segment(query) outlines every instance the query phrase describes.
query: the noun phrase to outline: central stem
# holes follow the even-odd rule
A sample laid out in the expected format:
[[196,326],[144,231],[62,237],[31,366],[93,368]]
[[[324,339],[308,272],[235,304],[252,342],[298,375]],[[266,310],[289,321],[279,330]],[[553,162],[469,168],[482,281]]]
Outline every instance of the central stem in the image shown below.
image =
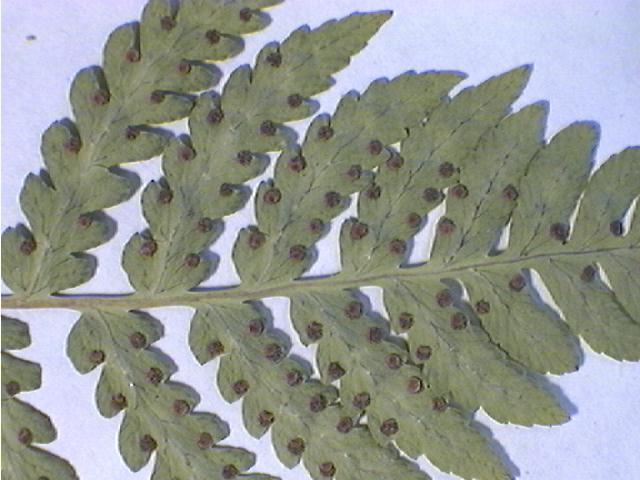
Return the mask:
[[640,250],[640,246],[626,246],[624,247],[546,253],[522,257],[487,257],[484,262],[472,261],[449,265],[436,265],[429,263],[423,265],[400,268],[385,272],[358,276],[344,276],[340,274],[321,278],[303,279],[278,284],[248,288],[242,285],[215,289],[162,294],[147,294],[141,293],[106,295],[92,294],[76,296],[25,297],[3,296],[2,307],[8,309],[29,309],[62,308],[77,310],[118,308],[130,310],[171,306],[195,306],[199,304],[234,301],[240,302],[270,297],[289,296],[293,293],[326,289],[344,289],[378,285],[390,280],[415,279],[422,277],[444,277],[459,272],[481,268],[485,269],[513,264],[519,268],[534,267],[530,263],[538,259],[547,258],[577,257],[636,250]]

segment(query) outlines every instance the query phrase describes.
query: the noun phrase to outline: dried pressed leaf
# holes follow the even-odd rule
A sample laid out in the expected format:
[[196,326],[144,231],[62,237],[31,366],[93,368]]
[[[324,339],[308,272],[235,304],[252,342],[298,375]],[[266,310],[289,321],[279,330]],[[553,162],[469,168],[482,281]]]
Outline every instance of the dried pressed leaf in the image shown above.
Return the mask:
[[[241,35],[264,28],[270,20],[262,10],[278,1],[151,0],[140,23],[117,28],[105,47],[104,66],[82,70],[72,84],[71,99],[75,120],[55,122],[43,136],[42,152],[48,171],[26,178],[20,201],[31,230],[21,226],[3,232],[3,278],[16,295],[5,302],[12,307],[64,306],[84,311],[69,337],[68,355],[82,374],[103,365],[95,396],[99,412],[109,418],[124,410],[118,445],[127,466],[137,472],[155,455],[154,479],[187,478],[272,478],[247,472],[256,459],[249,451],[216,445],[228,434],[227,425],[212,414],[192,412],[200,398],[188,387],[169,380],[177,366],[151,345],[163,335],[159,321],[134,310],[178,304],[195,308],[188,343],[202,365],[220,356],[216,383],[226,402],[242,401],[244,427],[256,438],[270,431],[276,455],[287,468],[302,462],[313,479],[427,479],[411,460],[424,455],[439,469],[470,479],[507,479],[511,475],[495,447],[471,418],[479,407],[500,423],[555,425],[570,419],[543,375],[573,372],[581,363],[580,337],[595,350],[619,360],[640,361],[640,223],[633,209],[640,193],[640,147],[629,147],[592,172],[599,131],[593,122],[576,122],[545,141],[546,102],[511,111],[531,74],[531,66],[520,67],[449,96],[464,75],[450,72],[409,72],[344,96],[334,113],[315,116],[300,143],[287,123],[313,116],[318,107],[313,97],[333,85],[332,75],[343,68],[390,16],[390,12],[358,13],[314,28],[302,27],[281,43],[269,43],[259,52],[254,66],[237,67],[221,90],[193,96],[215,84],[220,74],[208,61],[226,59],[242,50]],[[131,237],[121,259],[135,294],[113,298],[49,296],[87,281],[95,271],[95,260],[81,252],[103,244],[113,233],[114,223],[100,211],[128,199],[139,186],[114,166],[162,154],[163,177],[144,187],[141,207],[149,228]],[[266,171],[272,152],[277,152],[273,175],[258,186],[254,195],[256,223],[240,230],[233,248],[233,261],[242,283],[224,289],[194,290],[217,269],[208,249],[222,232],[225,217],[241,209],[252,196],[247,182]],[[272,327],[271,313],[261,300],[277,296],[289,298],[292,321],[303,345],[316,344],[317,379],[310,366],[290,354],[291,343]],[[307,278],[319,254],[317,243],[353,200],[358,214],[340,225],[340,272],[323,278]],[[40,369],[3,351],[3,368],[19,377],[26,388],[38,388]],[[427,221],[437,221],[435,239],[426,264],[408,264],[411,249],[426,250],[415,237]],[[3,319],[3,350],[26,346],[29,337],[21,323]],[[52,441],[52,428],[45,418],[11,397],[12,408],[42,427],[41,440]],[[389,319],[374,312],[359,287],[380,286]],[[189,134],[175,138],[151,126],[189,116]],[[433,218],[438,206],[444,206],[444,217]],[[543,299],[544,286],[555,303]]]

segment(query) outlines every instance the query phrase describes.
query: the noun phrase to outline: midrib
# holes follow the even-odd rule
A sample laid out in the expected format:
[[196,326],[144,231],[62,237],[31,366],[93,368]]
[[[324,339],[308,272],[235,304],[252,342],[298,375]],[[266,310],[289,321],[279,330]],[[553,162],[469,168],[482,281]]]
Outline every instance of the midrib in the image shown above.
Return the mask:
[[390,270],[385,272],[359,276],[342,276],[338,274],[329,277],[297,280],[274,285],[248,288],[243,286],[223,287],[207,290],[152,295],[141,293],[107,295],[91,294],[68,296],[63,295],[37,298],[21,297],[13,295],[2,297],[2,307],[8,309],[29,309],[62,308],[77,310],[100,309],[139,309],[172,306],[197,306],[201,304],[234,301],[241,302],[269,297],[288,297],[295,293],[309,292],[327,289],[344,289],[378,285],[388,281],[416,279],[423,277],[442,277],[470,270],[501,267],[509,265],[518,265],[523,268],[539,259],[561,259],[567,257],[587,257],[602,254],[640,250],[640,245],[626,245],[628,246],[575,251],[544,253],[522,257],[492,257],[480,262],[476,261],[469,261],[446,266],[434,266],[430,263],[418,266]]

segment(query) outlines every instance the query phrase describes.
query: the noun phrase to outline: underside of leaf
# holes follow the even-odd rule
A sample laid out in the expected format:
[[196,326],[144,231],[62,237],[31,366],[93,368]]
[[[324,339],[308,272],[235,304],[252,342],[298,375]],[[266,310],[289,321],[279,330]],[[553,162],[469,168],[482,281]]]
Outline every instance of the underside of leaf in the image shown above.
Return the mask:
[[[227,424],[213,414],[194,412],[200,398],[191,388],[170,380],[177,367],[152,344],[163,336],[161,323],[139,309],[176,305],[194,308],[188,344],[201,365],[218,358],[216,384],[226,402],[242,401],[243,425],[254,438],[269,434],[278,459],[289,469],[302,462],[314,480],[427,479],[412,460],[424,456],[436,467],[466,479],[511,479],[498,447],[472,418],[480,407],[497,422],[529,426],[562,424],[570,419],[545,374],[573,373],[582,363],[581,339],[597,352],[619,360],[640,361],[640,221],[635,207],[640,193],[640,147],[629,147],[594,169],[599,130],[594,122],[576,122],[549,137],[545,131],[549,105],[541,101],[515,111],[512,106],[528,82],[532,66],[522,66],[451,94],[464,75],[450,72],[411,72],[373,82],[365,91],[345,94],[332,114],[316,115],[300,140],[289,123],[315,115],[319,106],[315,99],[390,17],[390,12],[359,13],[312,28],[301,27],[283,41],[265,45],[252,66],[237,67],[219,92],[203,92],[217,82],[219,72],[208,62],[236,55],[242,48],[241,35],[264,28],[270,21],[262,9],[279,2],[248,0],[232,2],[151,0],[140,23],[119,27],[107,42],[103,66],[80,71],[70,91],[75,121],[57,121],[43,136],[42,152],[48,170],[27,177],[20,200],[30,227],[18,226],[3,233],[3,280],[15,292],[5,303],[12,308],[67,307],[83,312],[69,336],[68,355],[81,374],[103,365],[95,396],[99,412],[109,418],[123,411],[118,447],[129,469],[141,470],[155,451],[153,479],[272,478],[246,472],[256,461],[251,452],[217,444],[229,434]],[[101,211],[128,199],[139,185],[116,166],[162,153],[162,177],[145,186],[140,200],[147,225],[125,245],[121,262],[135,293],[108,298],[55,295],[90,279],[96,262],[84,252],[109,240],[116,224]],[[209,289],[197,288],[218,269],[210,248],[224,230],[225,218],[253,202],[256,222],[239,230],[232,253],[240,285]],[[265,298],[287,297],[292,323],[303,345],[316,344],[315,368],[291,355],[292,341],[276,329]],[[319,278],[310,271],[325,251],[317,246],[333,229],[339,230],[339,272]],[[34,369],[4,353],[6,336],[15,341],[5,348],[21,348],[25,337],[3,320],[3,368],[21,370],[36,389]],[[175,137],[155,126],[188,116],[189,134]],[[383,292],[384,312],[375,310],[362,287],[379,287]],[[248,182],[263,174],[274,157],[273,174],[252,192]],[[428,226],[436,228],[432,245],[416,235]],[[336,218],[355,203],[356,214],[337,225]],[[20,465],[21,457],[7,452],[9,464]],[[31,408],[9,397],[13,410]],[[410,264],[413,251],[429,260]],[[38,412],[20,414],[43,422]],[[45,455],[29,446],[28,455]]]

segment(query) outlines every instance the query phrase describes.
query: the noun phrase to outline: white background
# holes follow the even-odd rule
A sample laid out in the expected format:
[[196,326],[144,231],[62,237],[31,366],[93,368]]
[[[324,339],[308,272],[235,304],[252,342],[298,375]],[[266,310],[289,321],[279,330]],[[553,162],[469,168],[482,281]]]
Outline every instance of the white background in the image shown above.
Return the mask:
[[[358,10],[394,9],[395,14],[370,44],[337,79],[335,88],[319,97],[324,111],[332,111],[339,96],[354,88],[360,90],[379,75],[391,77],[410,69],[422,70],[441,69],[466,71],[470,76],[464,85],[476,84],[487,77],[525,63],[535,64],[532,79],[517,107],[541,99],[551,100],[549,135],[577,119],[597,120],[603,128],[598,161],[629,145],[640,143],[640,0],[614,0],[423,0],[291,0],[271,12],[275,22],[265,31],[247,38],[247,49],[237,60],[221,65],[226,74],[239,64],[250,62],[261,45],[271,40],[280,40],[303,22],[317,27],[322,21]],[[24,220],[16,202],[24,175],[41,167],[39,144],[41,132],[54,120],[70,115],[68,89],[76,70],[100,61],[103,42],[114,26],[138,18],[143,0],[4,0],[2,8],[2,229]],[[619,363],[590,352],[586,346],[586,361],[578,373],[552,379],[572,402],[573,417],[570,423],[554,428],[522,428],[495,424],[482,413],[478,416],[492,431],[518,469],[519,478],[538,480],[640,480],[640,364]],[[64,354],[65,338],[78,314],[70,311],[11,311],[32,326],[33,346],[23,352],[23,356],[43,364],[43,389],[20,396],[52,415],[60,435],[50,448],[73,462],[82,480],[140,479],[149,477],[150,466],[136,474],[129,472],[118,456],[116,442],[119,421],[102,419],[94,407],[93,394],[98,372],[80,377]],[[228,443],[258,452],[256,471],[265,471],[288,479],[308,478],[302,467],[288,471],[276,460],[267,437],[256,442],[242,428],[238,404],[229,406],[220,397],[214,385],[214,366],[199,367],[189,352],[186,340],[190,310],[176,308],[151,311],[166,324],[166,337],[156,344],[174,358],[181,369],[173,378],[193,385],[202,395],[201,409],[214,410],[233,425]],[[117,237],[95,251],[101,262],[96,278],[76,291],[91,292],[118,292],[130,290],[119,264],[120,248],[132,233],[144,227],[137,196],[127,204],[108,212],[120,221]],[[251,221],[252,212],[247,210],[230,217],[225,235],[213,249],[225,258],[237,229]],[[234,283],[236,276],[228,259],[207,285]],[[274,299],[276,325],[294,336],[289,327],[286,301]],[[159,176],[158,160],[130,166],[146,181]],[[435,479],[453,479],[421,461]],[[313,270],[319,272],[337,268],[334,263],[322,263]],[[330,239],[323,242],[324,251],[335,252],[336,246]],[[310,357],[310,353],[298,346],[295,352]],[[26,35],[36,35],[36,41],[26,41]]]

